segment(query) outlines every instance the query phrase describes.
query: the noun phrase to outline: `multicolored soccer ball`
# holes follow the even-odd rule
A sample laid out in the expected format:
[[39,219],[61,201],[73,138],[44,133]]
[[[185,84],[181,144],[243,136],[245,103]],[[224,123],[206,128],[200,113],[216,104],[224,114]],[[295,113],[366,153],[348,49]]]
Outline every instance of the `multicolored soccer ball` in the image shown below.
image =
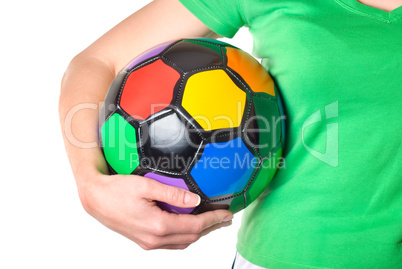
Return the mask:
[[283,112],[278,93],[272,79],[263,67],[251,56],[242,50],[223,42],[206,39],[182,39],[177,41],[163,44],[146,52],[128,64],[117,76],[110,87],[101,111],[100,120],[100,132],[101,146],[111,174],[133,174],[148,177],[163,183],[189,190],[200,195],[202,202],[195,208],[179,208],[159,202],[161,208],[170,212],[196,214],[215,209],[228,209],[235,213],[246,207],[264,191],[274,175],[281,157],[284,138]]

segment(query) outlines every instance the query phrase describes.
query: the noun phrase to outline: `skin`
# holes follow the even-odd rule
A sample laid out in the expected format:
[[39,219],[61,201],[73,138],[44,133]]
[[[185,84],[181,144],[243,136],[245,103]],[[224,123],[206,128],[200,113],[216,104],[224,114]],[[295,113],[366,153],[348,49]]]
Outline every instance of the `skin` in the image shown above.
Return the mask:
[[[217,37],[211,31],[176,0],[155,0],[120,23],[72,59],[63,77],[59,103],[59,114],[66,150],[74,176],[82,205],[87,212],[107,227],[130,239],[144,249],[184,249],[201,237],[217,229],[231,225],[232,212],[225,210],[218,210],[197,215],[178,215],[163,211],[157,206],[155,201],[160,201],[181,207],[195,207],[199,202],[199,196],[179,188],[168,186],[148,178],[131,175],[108,175],[106,164],[98,144],[98,116],[101,104],[114,77],[130,60],[147,49],[164,42],[185,37]],[[149,18],[159,18],[150,22]]]
[[357,0],[361,3],[375,8],[381,9],[388,12],[393,10],[401,6],[402,6],[402,0],[380,0],[382,1],[376,0]]

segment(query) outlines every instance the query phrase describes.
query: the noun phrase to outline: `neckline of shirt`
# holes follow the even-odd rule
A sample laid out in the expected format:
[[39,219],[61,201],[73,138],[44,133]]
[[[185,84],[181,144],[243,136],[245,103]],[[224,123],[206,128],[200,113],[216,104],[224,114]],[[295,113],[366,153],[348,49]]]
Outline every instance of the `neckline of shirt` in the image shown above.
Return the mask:
[[390,23],[401,18],[402,16],[402,6],[399,7],[391,11],[387,11],[366,5],[356,0],[335,0],[338,4],[352,12],[357,13],[357,14],[382,21],[386,23]]

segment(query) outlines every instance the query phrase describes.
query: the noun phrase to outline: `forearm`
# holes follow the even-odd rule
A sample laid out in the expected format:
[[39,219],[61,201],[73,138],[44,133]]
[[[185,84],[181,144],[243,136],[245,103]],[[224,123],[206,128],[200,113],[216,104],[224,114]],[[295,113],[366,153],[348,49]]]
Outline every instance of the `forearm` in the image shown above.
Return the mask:
[[79,190],[86,183],[85,180],[90,180],[95,174],[106,173],[106,165],[99,147],[98,136],[98,121],[99,111],[109,86],[115,75],[113,69],[104,62],[98,59],[88,56],[84,54],[80,54],[73,59],[65,73],[62,81],[60,98],[59,103],[59,113],[65,146],[72,170],[77,182]]

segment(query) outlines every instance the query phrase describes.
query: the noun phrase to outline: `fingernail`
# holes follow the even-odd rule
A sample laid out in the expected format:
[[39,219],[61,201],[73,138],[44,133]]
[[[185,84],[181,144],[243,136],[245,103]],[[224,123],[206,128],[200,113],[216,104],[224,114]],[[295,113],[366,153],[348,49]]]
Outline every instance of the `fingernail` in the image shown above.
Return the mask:
[[233,215],[230,215],[226,216],[223,220],[223,222],[227,222],[232,220],[233,219]]
[[184,204],[188,205],[197,206],[200,204],[201,200],[200,196],[196,194],[188,192],[187,191],[184,195]]

